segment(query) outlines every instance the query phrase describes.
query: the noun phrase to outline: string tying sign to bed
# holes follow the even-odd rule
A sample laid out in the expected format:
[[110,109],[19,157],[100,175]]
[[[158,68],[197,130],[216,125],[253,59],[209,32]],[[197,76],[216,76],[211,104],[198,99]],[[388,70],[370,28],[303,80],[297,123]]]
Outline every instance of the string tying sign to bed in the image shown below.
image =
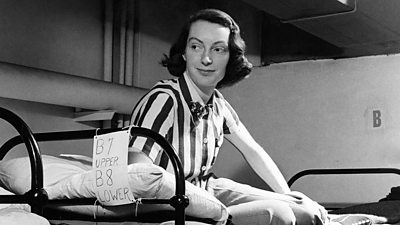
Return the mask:
[[95,178],[95,182],[94,186],[97,199],[104,205],[118,205],[129,204],[135,201],[134,197],[130,188],[128,181],[128,168],[127,163],[129,138],[130,130],[125,131],[120,131],[101,135],[97,135],[94,137],[93,148],[93,160],[92,165]]

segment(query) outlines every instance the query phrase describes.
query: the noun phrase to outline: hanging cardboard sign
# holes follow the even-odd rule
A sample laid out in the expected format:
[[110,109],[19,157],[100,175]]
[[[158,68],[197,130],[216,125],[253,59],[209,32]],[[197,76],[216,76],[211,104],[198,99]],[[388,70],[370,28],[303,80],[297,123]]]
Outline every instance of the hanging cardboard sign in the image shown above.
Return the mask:
[[128,180],[127,164],[128,152],[129,136],[130,130],[126,131],[122,131],[110,133],[102,135],[97,135],[94,137],[93,150],[93,164],[92,162],[94,180],[95,182],[94,186],[97,199],[104,205],[118,205],[129,204],[135,201],[134,197],[130,188]]

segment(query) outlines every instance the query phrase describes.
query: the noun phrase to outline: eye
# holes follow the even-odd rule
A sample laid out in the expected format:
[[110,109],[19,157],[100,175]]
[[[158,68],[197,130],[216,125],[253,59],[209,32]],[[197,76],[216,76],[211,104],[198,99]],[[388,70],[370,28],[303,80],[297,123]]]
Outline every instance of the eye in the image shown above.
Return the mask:
[[193,43],[189,45],[189,48],[192,50],[197,52],[198,51],[202,50],[202,46],[196,43]]
[[214,46],[213,51],[217,53],[222,54],[226,53],[228,51],[226,47],[218,46],[216,47],[215,48]]

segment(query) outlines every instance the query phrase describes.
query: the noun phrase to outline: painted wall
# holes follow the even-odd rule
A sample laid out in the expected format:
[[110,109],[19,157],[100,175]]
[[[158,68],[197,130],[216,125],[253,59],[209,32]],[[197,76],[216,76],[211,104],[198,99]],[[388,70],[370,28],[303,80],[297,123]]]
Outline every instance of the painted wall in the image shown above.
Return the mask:
[[74,0],[65,1],[61,0],[48,1],[42,0],[37,1],[21,0],[14,1],[7,0],[0,2],[0,47],[0,61],[69,74],[97,79],[102,79],[103,73],[103,1],[95,0],[88,0],[84,1]]
[[[251,77],[231,89],[222,90],[225,96],[237,110],[243,122],[254,136],[276,161],[287,179],[301,170],[312,168],[400,167],[400,73],[400,55],[333,60],[311,61],[273,65],[265,68],[256,68]],[[347,176],[343,179],[333,175],[328,177],[312,176],[298,181],[293,188],[305,191],[319,201],[375,201],[386,196],[392,187],[400,184],[399,176],[391,175],[375,175]],[[239,165],[239,155],[227,153],[232,151],[230,146],[222,150],[222,157],[227,163],[220,161],[217,170],[227,175],[244,181],[249,178],[246,165],[229,170],[225,166],[229,164]],[[252,182],[259,187],[265,185],[257,179]]]
[[[19,1],[0,1],[0,57],[0,61],[31,67],[95,79],[102,79],[103,72],[103,1],[93,0],[83,1],[77,0],[61,1],[63,0],[47,1],[43,0],[37,1],[17,0]],[[72,121],[75,108],[0,98],[0,106],[11,110],[21,117],[31,128],[33,132],[42,132],[60,130],[66,130],[89,129],[95,127],[99,127],[99,123],[80,123]],[[60,143],[51,143],[41,144],[41,151],[46,154],[58,155],[67,149],[76,153],[91,154],[91,143],[79,141],[70,146]],[[0,124],[0,144],[17,134],[14,130],[1,119]],[[21,144],[17,151],[9,153],[7,157],[21,156],[27,153]],[[18,90],[18,86],[14,88]]]

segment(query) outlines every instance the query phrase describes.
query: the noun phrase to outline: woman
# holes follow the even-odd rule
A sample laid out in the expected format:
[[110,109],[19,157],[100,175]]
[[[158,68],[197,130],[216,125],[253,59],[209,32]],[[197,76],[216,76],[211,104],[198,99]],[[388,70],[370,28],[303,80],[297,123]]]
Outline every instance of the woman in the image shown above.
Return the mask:
[[[266,152],[252,137],[242,123],[234,110],[217,89],[237,83],[250,73],[252,66],[244,56],[245,44],[240,35],[240,29],[234,20],[227,14],[219,10],[211,9],[204,9],[191,16],[176,42],[171,48],[169,55],[163,59],[162,64],[167,67],[170,73],[178,78],[158,82],[139,102],[134,108],[131,119],[131,124],[152,129],[165,137],[175,148],[183,164],[186,179],[196,185],[206,190],[229,208],[234,224],[313,224],[322,223],[326,217],[325,209],[301,193],[291,191],[277,166]],[[273,192],[259,189],[224,178],[218,178],[208,172],[214,163],[224,138],[228,140],[241,152],[245,159],[262,179],[272,188]],[[135,149],[140,149],[141,154],[130,155],[132,162],[149,159],[154,163],[168,169],[168,160],[150,140],[142,141],[136,140],[134,144]]]

